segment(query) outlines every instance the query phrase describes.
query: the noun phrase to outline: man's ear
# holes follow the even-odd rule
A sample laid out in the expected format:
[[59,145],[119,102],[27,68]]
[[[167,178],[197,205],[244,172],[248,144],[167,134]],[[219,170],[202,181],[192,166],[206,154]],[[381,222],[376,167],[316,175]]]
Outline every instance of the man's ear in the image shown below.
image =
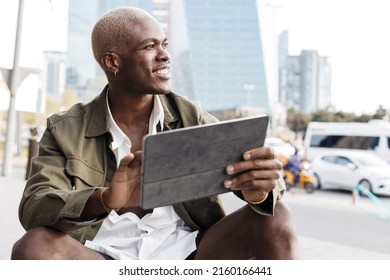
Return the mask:
[[110,72],[115,73],[119,71],[120,58],[117,54],[113,52],[108,52],[110,53],[104,53],[101,57],[101,63],[103,67],[103,68]]

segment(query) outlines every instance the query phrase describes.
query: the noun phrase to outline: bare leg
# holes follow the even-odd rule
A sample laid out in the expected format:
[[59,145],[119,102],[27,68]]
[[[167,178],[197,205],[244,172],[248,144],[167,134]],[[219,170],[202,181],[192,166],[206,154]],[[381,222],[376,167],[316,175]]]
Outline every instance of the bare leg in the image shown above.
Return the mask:
[[249,206],[245,206],[221,220],[207,231],[200,244],[196,254],[196,259],[261,259],[276,260],[299,259],[299,253],[295,229],[292,224],[290,211],[286,204],[278,200],[275,210],[275,216],[267,216],[261,215],[252,210]]
[[35,227],[30,230],[19,240],[14,245],[12,251],[11,259],[16,260],[84,260],[95,260],[104,259],[100,254],[86,247],[82,244],[68,235],[64,233],[45,227]]

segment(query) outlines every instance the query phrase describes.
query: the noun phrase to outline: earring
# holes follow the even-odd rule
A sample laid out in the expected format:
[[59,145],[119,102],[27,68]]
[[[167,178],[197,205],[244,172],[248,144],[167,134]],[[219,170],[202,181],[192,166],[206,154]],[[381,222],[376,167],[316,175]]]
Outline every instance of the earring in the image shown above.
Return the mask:
[[114,76],[116,77],[119,70],[117,69],[115,69],[114,72]]

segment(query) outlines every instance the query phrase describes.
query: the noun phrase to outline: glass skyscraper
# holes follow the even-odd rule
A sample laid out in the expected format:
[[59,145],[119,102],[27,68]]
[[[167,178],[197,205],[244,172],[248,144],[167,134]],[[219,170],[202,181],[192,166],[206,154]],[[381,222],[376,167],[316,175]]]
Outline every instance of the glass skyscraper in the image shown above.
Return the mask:
[[[256,0],[185,0],[180,10],[173,6],[171,17],[175,20],[180,16],[180,12],[185,16],[179,24],[180,29],[184,23],[186,27],[186,35],[174,30],[178,27],[173,22],[171,33],[174,44],[180,43],[186,46],[174,51],[173,67],[174,71],[174,89],[180,93],[196,100],[207,110],[214,111],[244,107],[261,107],[266,113],[270,109],[263,48],[259,16],[259,8]],[[173,0],[171,5],[181,4]],[[176,37],[182,37],[181,41]]]

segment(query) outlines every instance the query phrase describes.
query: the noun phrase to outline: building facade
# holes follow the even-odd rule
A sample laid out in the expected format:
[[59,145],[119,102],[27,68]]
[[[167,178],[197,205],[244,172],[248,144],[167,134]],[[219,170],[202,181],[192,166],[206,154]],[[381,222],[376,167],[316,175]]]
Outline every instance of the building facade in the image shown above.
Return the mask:
[[320,56],[316,50],[302,50],[299,55],[288,55],[288,32],[286,31],[280,34],[279,45],[279,101],[284,104],[288,109],[292,108],[303,113],[309,113],[330,107],[331,105],[331,67],[327,57]]
[[[173,55],[173,68],[174,72],[173,85],[175,90],[196,100],[207,110],[214,111],[246,107],[257,108],[266,112],[270,110],[269,87],[267,77],[266,66],[264,51],[264,43],[262,35],[262,27],[260,19],[260,8],[259,1],[253,0],[216,0],[212,1],[204,0],[187,0],[182,3],[172,0],[172,19],[177,24],[172,24],[171,33],[174,46]],[[180,18],[180,14],[185,16]]]

